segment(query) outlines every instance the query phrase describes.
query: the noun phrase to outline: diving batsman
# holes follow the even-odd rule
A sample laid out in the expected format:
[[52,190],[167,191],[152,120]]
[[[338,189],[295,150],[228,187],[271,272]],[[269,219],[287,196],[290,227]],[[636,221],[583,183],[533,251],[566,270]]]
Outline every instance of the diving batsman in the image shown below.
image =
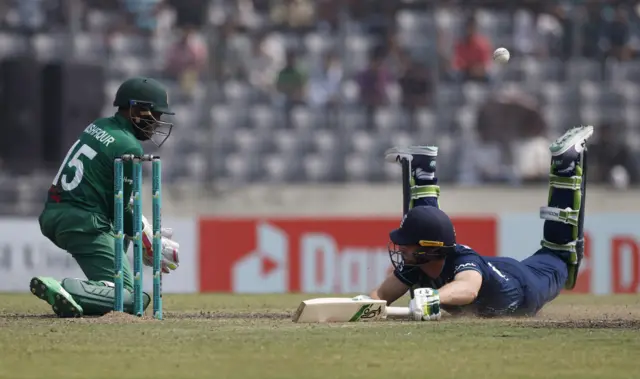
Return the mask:
[[540,248],[522,262],[508,257],[486,257],[469,246],[457,243],[455,230],[449,217],[439,207],[440,188],[437,183],[436,170],[437,147],[424,146],[391,149],[386,152],[386,160],[410,165],[409,171],[410,205],[398,229],[391,231],[389,254],[395,270],[369,296],[361,295],[356,298],[383,299],[390,305],[411,289],[412,294],[409,306],[412,319],[418,321],[440,320],[443,309],[451,314],[470,314],[483,317],[516,316],[533,316],[548,303],[557,297],[562,289],[574,289],[584,251],[583,229],[585,206],[587,163],[586,143],[593,133],[593,126],[582,126],[570,130],[550,145],[551,160],[548,203],[540,209],[540,217],[545,220]]
[[[169,106],[168,91],[161,83],[151,78],[135,77],[124,81],[117,90],[113,104],[118,109],[112,117],[97,119],[85,129],[67,153],[51,185],[39,222],[42,234],[57,246],[71,254],[86,276],[86,279],[64,278],[60,281],[52,277],[40,276],[30,279],[30,289],[33,294],[51,305],[55,314],[62,317],[100,316],[113,310],[115,290],[113,284],[116,253],[113,223],[114,207],[114,158],[127,154],[143,156],[142,141],[150,141],[159,147],[167,140],[173,127],[172,123],[160,120],[165,115],[174,115]],[[167,274],[179,267],[179,244],[172,240],[172,230],[162,228],[162,271]],[[124,202],[128,205],[124,213],[124,229],[127,236],[123,254],[126,254],[133,228],[133,214],[130,202],[132,187],[132,162],[124,162]],[[133,313],[132,271],[128,260],[123,256],[124,312]],[[153,266],[152,227],[143,216],[143,261],[146,266]],[[145,310],[150,302],[150,295],[143,293],[143,306]]]

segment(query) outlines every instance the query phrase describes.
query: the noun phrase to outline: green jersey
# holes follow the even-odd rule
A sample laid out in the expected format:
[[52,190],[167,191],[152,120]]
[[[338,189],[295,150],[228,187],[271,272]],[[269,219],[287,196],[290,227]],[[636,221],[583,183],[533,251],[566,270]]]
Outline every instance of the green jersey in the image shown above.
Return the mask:
[[[69,207],[88,211],[105,223],[113,224],[114,208],[114,159],[125,154],[143,155],[143,151],[140,142],[135,136],[132,123],[120,114],[116,114],[112,117],[98,119],[88,126],[69,150],[58,171],[49,190],[44,212],[48,209],[57,209]],[[128,204],[130,199],[132,187],[132,166],[130,162],[124,162],[124,203]],[[131,224],[129,219],[130,209],[125,212],[125,232]],[[91,229],[91,224],[86,226]]]

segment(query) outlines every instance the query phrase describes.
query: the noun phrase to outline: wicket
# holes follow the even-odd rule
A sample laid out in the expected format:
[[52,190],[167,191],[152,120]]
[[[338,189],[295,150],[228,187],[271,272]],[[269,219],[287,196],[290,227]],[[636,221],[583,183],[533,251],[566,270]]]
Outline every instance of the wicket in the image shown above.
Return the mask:
[[125,255],[124,246],[124,162],[132,162],[133,236],[134,245],[133,249],[134,259],[133,271],[134,289],[133,297],[134,301],[133,313],[140,317],[144,314],[143,299],[143,250],[142,233],[143,229],[142,218],[142,162],[152,162],[152,221],[153,237],[152,241],[153,255],[153,318],[162,320],[162,282],[161,259],[162,250],[161,233],[161,161],[159,156],[147,155],[140,156],[124,155],[114,160],[114,216],[116,257],[115,258],[115,273],[114,277],[115,289],[114,310],[118,312],[124,312],[123,260]]

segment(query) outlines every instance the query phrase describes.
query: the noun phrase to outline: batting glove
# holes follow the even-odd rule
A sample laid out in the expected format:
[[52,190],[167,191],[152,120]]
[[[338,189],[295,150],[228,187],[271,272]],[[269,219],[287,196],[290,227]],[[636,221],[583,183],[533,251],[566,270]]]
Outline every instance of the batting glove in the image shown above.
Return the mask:
[[[179,244],[171,239],[173,233],[172,229],[166,228],[161,228],[161,244],[162,248],[161,259],[161,267],[163,273],[167,274],[179,267]],[[152,226],[144,216],[142,217],[143,225],[142,241],[143,243],[143,264],[150,267],[153,267],[153,231]]]
[[370,296],[366,295],[359,295],[354,297],[353,296],[352,300],[357,301],[368,300],[372,300],[372,298]]
[[414,297],[410,302],[409,307],[411,316],[414,321],[435,321],[440,320],[441,316],[439,292],[435,289],[429,288],[419,288],[414,291]]

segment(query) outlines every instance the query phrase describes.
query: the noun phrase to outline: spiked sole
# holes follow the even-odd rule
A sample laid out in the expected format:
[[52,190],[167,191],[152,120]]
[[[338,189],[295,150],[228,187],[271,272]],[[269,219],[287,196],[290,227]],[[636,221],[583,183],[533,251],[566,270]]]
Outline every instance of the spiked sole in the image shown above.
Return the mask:
[[394,163],[398,162],[397,157],[405,157],[411,160],[412,155],[416,154],[429,156],[436,157],[438,152],[438,148],[434,146],[410,146],[408,147],[394,147],[390,148],[385,151],[385,159],[387,162]]
[[[79,317],[83,316],[83,311],[81,307],[72,300],[69,299],[59,291],[55,291],[49,288],[48,285],[39,278],[35,277],[30,281],[30,290],[34,295],[50,304],[55,314],[62,318]],[[63,292],[64,289],[60,288]]]
[[551,144],[549,148],[553,156],[557,156],[564,153],[570,148],[578,143],[582,143],[587,140],[592,136],[593,132],[593,126],[583,126],[581,127],[576,127],[568,131],[562,136],[557,139]]

